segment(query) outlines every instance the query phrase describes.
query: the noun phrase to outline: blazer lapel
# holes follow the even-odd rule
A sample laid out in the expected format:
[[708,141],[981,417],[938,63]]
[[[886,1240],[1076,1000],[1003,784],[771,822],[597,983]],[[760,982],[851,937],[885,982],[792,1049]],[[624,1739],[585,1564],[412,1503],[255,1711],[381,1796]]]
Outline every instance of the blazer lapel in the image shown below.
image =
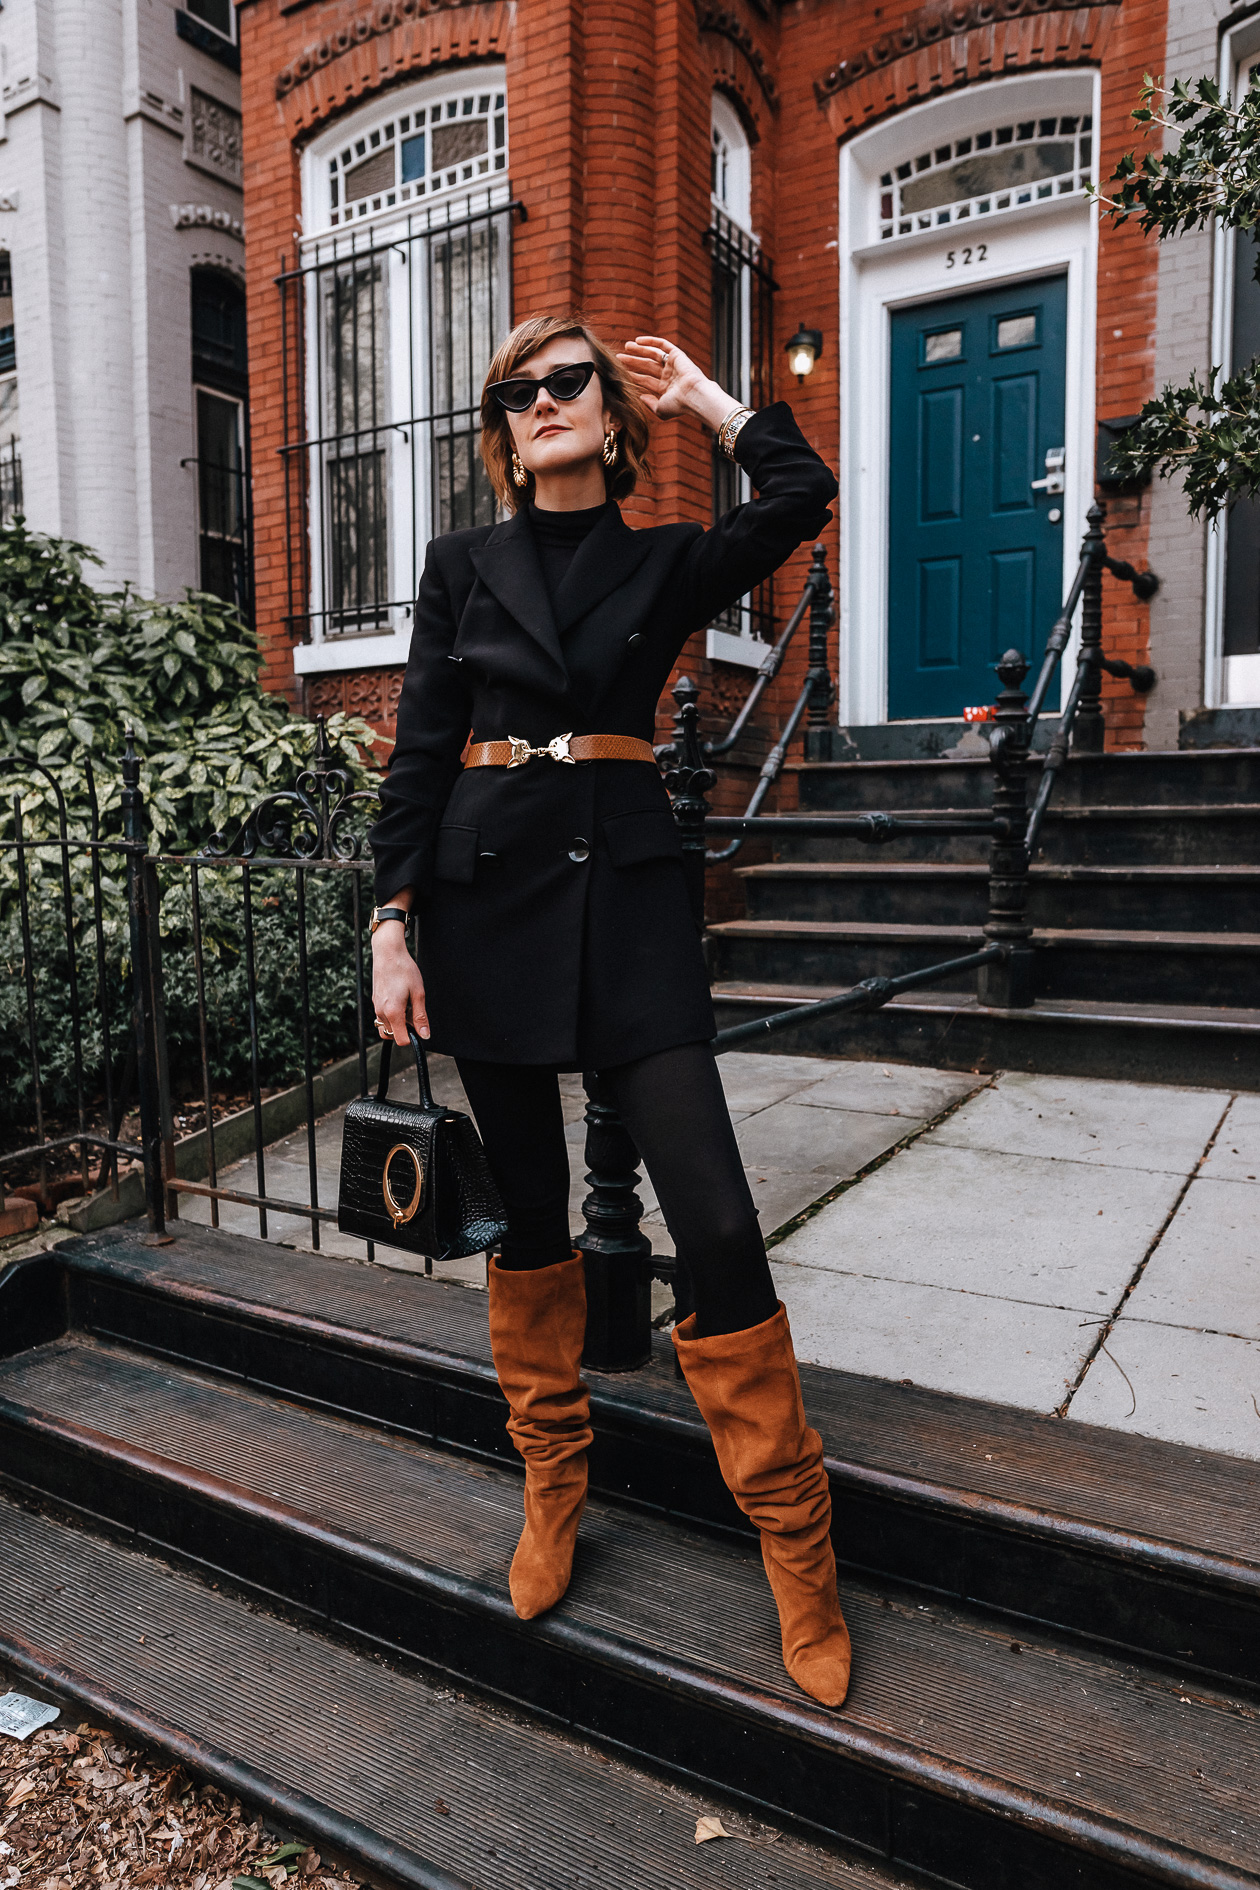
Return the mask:
[[471,549],[469,556],[477,574],[500,604],[552,660],[567,682],[567,672],[557,627],[526,514],[522,510],[495,530],[484,545]]
[[651,541],[651,533],[631,530],[624,522],[617,505],[611,505],[577,550],[560,586],[556,602],[556,614],[561,635],[586,615],[629,578],[647,555]]

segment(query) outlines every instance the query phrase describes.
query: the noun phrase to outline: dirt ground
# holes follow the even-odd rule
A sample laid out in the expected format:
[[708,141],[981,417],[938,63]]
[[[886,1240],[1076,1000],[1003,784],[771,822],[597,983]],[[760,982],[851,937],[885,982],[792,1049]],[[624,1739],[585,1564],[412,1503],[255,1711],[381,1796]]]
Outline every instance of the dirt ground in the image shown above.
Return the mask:
[[180,1768],[121,1743],[87,1721],[68,1731],[58,1722],[21,1740],[0,1737],[0,1890],[84,1890],[94,1885],[143,1890],[260,1890],[289,1881],[295,1890],[365,1890],[362,1881],[325,1864],[312,1846],[279,1840],[235,1800],[212,1787],[196,1785]]

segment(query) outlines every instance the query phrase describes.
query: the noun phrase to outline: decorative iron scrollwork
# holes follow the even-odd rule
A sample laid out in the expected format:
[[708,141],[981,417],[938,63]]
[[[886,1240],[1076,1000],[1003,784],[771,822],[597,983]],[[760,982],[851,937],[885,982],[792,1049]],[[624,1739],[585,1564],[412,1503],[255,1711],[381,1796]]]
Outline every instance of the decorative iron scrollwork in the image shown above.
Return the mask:
[[245,818],[231,838],[225,831],[213,834],[198,851],[198,857],[212,860],[268,858],[301,861],[354,861],[365,857],[365,836],[351,830],[349,823],[357,810],[379,805],[379,795],[375,789],[353,789],[348,771],[335,765],[323,715],[316,716],[316,746],[310,765],[300,772],[293,787],[265,797]]

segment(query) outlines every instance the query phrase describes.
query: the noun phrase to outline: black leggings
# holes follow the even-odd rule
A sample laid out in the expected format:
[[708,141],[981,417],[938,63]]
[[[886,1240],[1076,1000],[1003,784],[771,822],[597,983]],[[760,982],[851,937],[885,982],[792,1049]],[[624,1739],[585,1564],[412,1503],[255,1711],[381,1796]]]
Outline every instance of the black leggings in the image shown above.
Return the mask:
[[[707,1043],[691,1043],[599,1072],[601,1085],[640,1152],[677,1251],[689,1270],[699,1337],[741,1331],[772,1317],[777,1303],[765,1249],[712,1050]],[[569,1161],[556,1074],[549,1068],[456,1059],[506,1209],[508,1227],[499,1264],[510,1269],[535,1269],[567,1258],[572,1250],[568,1213]]]

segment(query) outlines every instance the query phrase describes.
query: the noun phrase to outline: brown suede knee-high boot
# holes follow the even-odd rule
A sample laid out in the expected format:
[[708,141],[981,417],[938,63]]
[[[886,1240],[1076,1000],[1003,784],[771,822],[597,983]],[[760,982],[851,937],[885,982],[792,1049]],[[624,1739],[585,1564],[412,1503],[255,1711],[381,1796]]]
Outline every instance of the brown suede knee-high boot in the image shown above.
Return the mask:
[[830,1540],[831,1495],[818,1434],[806,1424],[796,1363],[786,1313],[781,1303],[774,1317],[746,1331],[697,1339],[694,1314],[674,1329],[673,1340],[687,1383],[712,1435],[723,1477],[743,1512],[758,1527],[765,1568],[779,1613],[784,1664],[795,1683],[822,1704],[834,1707],[843,1703],[849,1683],[851,1648],[837,1593],[835,1560]]
[[587,1493],[587,1448],[591,1440],[589,1394],[579,1375],[586,1317],[583,1260],[577,1252],[568,1261],[533,1270],[502,1270],[492,1257],[489,1269],[489,1302],[492,1354],[499,1382],[511,1408],[507,1428],[526,1465],[525,1526],[511,1565],[508,1587],[518,1616],[528,1620],[555,1606],[568,1588],[577,1532]]

